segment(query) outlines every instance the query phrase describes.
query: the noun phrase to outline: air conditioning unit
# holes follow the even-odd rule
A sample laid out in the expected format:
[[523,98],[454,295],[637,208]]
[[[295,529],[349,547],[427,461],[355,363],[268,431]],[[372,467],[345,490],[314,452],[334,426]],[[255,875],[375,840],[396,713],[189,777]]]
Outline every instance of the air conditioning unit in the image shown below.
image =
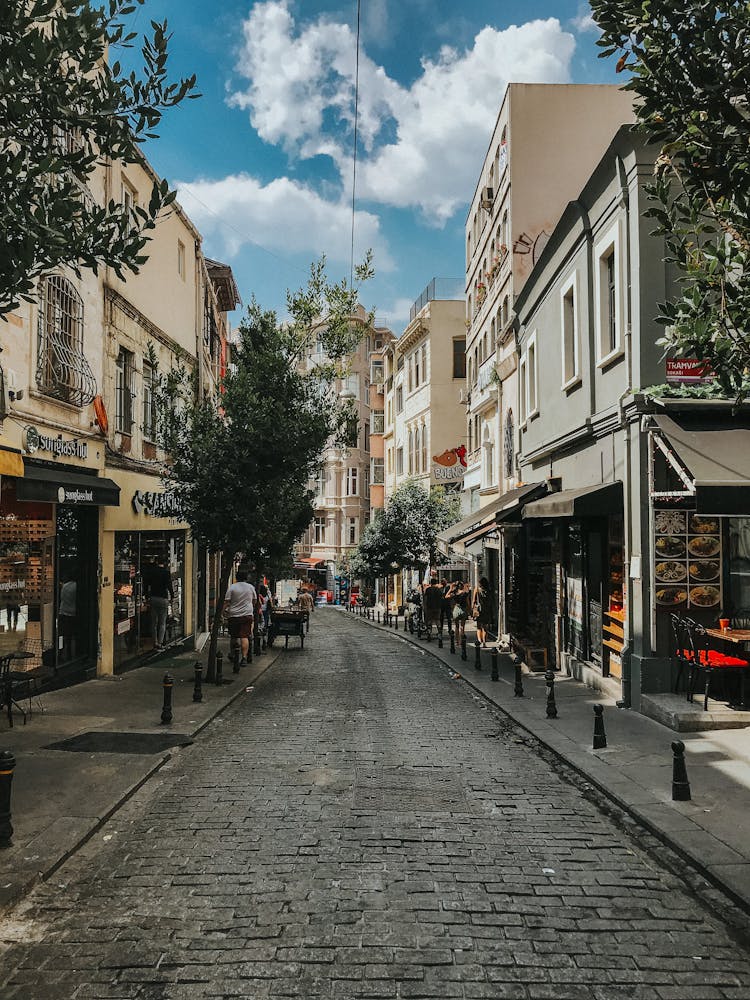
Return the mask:
[[494,187],[486,187],[482,190],[481,203],[482,207],[489,210],[491,208],[494,201]]

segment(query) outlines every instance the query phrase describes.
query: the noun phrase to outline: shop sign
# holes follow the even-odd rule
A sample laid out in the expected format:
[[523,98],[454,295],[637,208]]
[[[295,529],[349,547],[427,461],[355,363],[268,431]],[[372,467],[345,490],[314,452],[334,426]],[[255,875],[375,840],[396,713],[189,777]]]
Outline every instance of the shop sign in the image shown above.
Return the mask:
[[715,378],[708,362],[696,359],[666,359],[666,382],[672,384],[702,384],[710,382]]
[[36,428],[28,425],[25,429],[24,440],[24,448],[30,454],[37,452],[48,452],[57,457],[69,457],[83,459],[88,458],[88,443],[77,439],[64,439],[61,434],[56,437],[40,434]]
[[456,484],[463,481],[467,464],[466,459],[466,447],[462,445],[455,448],[445,450],[441,455],[432,455],[432,477],[438,483]]
[[60,504],[71,503],[94,503],[94,494],[93,490],[82,489],[76,488],[70,489],[63,486],[59,486],[57,498]]
[[167,518],[180,518],[182,514],[177,494],[170,492],[149,492],[137,490],[134,494],[132,500],[132,506],[136,514],[142,513],[148,516]]
[[583,614],[583,581],[579,579],[568,577],[567,582],[567,616],[570,621],[581,628],[583,628],[584,621]]
[[17,579],[0,582],[0,593],[6,593],[12,591],[21,591],[25,589],[27,580],[18,578]]

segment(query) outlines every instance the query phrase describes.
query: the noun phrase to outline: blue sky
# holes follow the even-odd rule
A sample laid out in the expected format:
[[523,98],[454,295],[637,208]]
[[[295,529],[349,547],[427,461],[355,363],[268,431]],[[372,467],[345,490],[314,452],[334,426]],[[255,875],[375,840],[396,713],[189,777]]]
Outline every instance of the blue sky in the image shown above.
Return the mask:
[[[147,154],[157,170],[179,188],[179,201],[204,234],[205,253],[232,265],[244,302],[254,294],[262,305],[284,314],[286,289],[303,285],[311,262],[325,252],[333,280],[349,275],[351,235],[353,86],[355,59],[356,1],[336,3],[320,0],[224,0],[219,4],[189,0],[149,0],[136,16],[135,29],[167,17],[172,33],[173,73],[197,73],[201,99],[185,103],[166,117],[158,140],[148,143]],[[411,303],[433,277],[455,279],[457,295],[462,285],[465,218],[506,82],[614,82],[613,64],[598,59],[588,5],[575,0],[486,2],[435,0],[362,0],[355,256],[368,247],[374,248],[376,277],[362,292],[363,303],[400,334]]]

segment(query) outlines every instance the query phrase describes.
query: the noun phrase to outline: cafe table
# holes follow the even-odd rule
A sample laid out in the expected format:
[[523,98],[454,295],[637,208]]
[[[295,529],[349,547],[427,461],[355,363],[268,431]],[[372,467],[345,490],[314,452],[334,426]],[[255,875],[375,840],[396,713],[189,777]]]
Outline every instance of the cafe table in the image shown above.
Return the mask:
[[[750,644],[750,629],[736,629],[705,628],[706,634],[714,639],[747,649]],[[747,670],[742,670],[740,679],[741,687],[740,699],[743,710],[748,708],[746,697],[745,686]],[[745,655],[738,650],[741,656]],[[750,661],[747,669],[750,670]],[[750,658],[750,651],[747,656]]]

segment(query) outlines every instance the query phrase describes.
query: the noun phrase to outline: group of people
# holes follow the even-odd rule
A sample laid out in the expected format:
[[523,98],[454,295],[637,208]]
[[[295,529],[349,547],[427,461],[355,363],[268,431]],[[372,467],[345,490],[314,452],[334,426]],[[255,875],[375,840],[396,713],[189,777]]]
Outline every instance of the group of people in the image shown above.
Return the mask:
[[448,622],[448,631],[454,630],[456,639],[459,643],[464,636],[466,621],[470,618],[476,619],[477,637],[482,646],[486,646],[489,630],[495,620],[494,598],[490,584],[486,577],[481,578],[477,587],[473,589],[467,581],[439,581],[436,573],[432,573],[429,584],[422,586],[420,596],[424,623],[429,633],[434,625],[438,634],[442,634],[444,624]]
[[228,589],[225,598],[223,612],[226,617],[229,634],[233,644],[240,642],[240,665],[246,665],[250,641],[252,640],[257,622],[257,627],[264,630],[268,629],[273,602],[270,592],[264,583],[259,583],[257,588],[248,581],[248,572],[244,569],[239,569],[235,581]]

